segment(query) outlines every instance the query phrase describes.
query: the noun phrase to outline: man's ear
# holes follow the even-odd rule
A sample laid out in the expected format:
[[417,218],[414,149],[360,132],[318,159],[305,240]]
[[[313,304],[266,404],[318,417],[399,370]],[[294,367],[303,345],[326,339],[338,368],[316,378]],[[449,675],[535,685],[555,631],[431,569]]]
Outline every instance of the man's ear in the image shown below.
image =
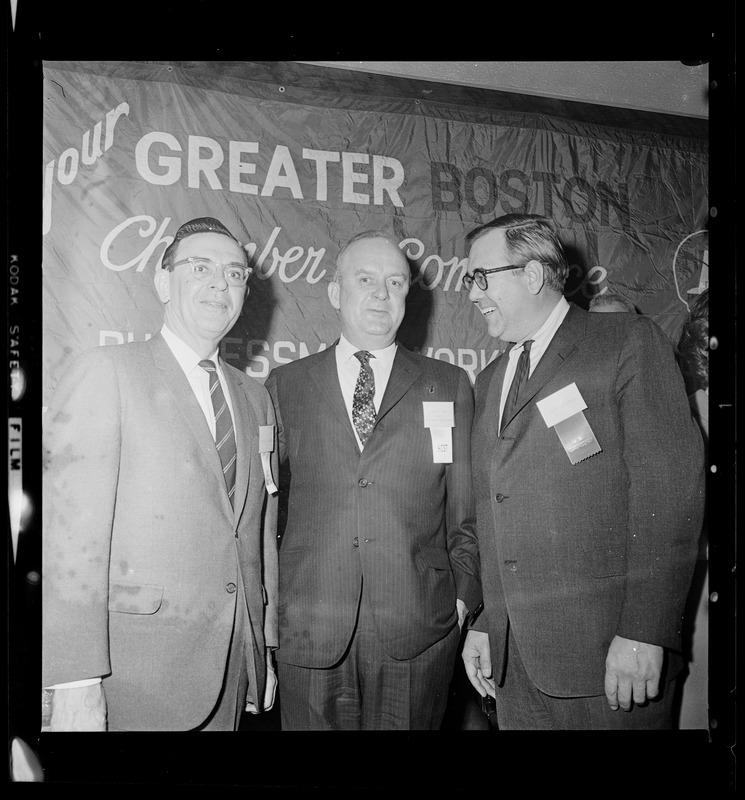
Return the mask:
[[339,311],[340,308],[339,296],[340,294],[340,288],[339,284],[335,281],[331,281],[328,285],[328,296],[332,306]]
[[524,269],[524,273],[527,279],[527,283],[528,289],[532,294],[537,295],[546,283],[545,268],[543,264],[536,260],[531,260],[526,265]]
[[154,278],[154,282],[157,294],[162,303],[167,303],[170,299],[170,271],[163,269],[158,269],[155,274]]

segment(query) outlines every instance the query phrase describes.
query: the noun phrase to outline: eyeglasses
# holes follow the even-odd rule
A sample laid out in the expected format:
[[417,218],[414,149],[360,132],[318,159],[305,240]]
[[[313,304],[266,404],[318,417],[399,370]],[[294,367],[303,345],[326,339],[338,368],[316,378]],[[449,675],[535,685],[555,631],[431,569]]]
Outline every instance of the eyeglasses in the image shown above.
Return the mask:
[[189,262],[192,273],[197,280],[202,281],[207,281],[212,279],[217,275],[218,269],[222,269],[226,281],[229,285],[238,287],[245,286],[253,270],[242,266],[238,264],[219,265],[210,259],[195,257],[188,257],[173,264],[173,268]]
[[463,274],[462,283],[466,291],[470,291],[474,282],[476,283],[477,287],[483,291],[487,289],[488,285],[487,274],[504,271],[524,268],[524,265],[509,265],[501,267],[488,269],[476,268],[472,274]]

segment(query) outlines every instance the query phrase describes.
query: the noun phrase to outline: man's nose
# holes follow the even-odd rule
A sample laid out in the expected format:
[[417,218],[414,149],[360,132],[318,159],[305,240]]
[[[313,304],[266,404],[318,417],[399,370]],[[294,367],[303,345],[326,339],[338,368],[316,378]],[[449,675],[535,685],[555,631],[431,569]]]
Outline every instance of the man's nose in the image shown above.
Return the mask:
[[387,299],[389,294],[389,290],[386,282],[384,280],[383,282],[376,284],[374,291],[375,296],[380,299]]
[[481,296],[483,296],[483,292],[474,281],[469,291],[468,295],[468,299],[472,302],[476,303]]
[[209,281],[209,285],[221,291],[226,291],[229,285],[226,279],[224,268],[218,267],[215,272],[211,277]]

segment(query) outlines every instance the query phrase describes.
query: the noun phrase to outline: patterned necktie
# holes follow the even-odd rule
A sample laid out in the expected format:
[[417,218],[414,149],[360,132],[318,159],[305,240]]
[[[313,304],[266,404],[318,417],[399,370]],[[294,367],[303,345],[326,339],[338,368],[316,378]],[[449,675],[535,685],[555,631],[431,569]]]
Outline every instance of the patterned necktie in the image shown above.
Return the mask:
[[527,382],[530,370],[530,349],[534,340],[526,340],[523,345],[523,349],[518,359],[516,370],[507,396],[502,415],[500,430],[501,431],[506,423],[511,417],[516,406],[519,393]]
[[373,355],[367,351],[359,351],[354,354],[360,362],[361,366],[354,392],[352,411],[353,421],[363,447],[374,426],[376,414],[374,404],[375,385],[373,372],[368,362]]
[[233,421],[220,383],[218,378],[215,364],[210,360],[203,360],[198,363],[209,375],[209,387],[215,418],[215,441],[222,465],[229,498],[232,506],[234,496],[237,452]]

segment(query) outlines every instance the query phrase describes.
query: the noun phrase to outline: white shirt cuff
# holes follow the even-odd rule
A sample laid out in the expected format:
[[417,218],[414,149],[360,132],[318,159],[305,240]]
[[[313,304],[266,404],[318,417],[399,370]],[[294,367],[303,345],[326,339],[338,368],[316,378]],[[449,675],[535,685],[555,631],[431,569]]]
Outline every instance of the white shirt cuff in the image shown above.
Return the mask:
[[101,682],[102,678],[98,677],[65,683],[61,683],[46,687],[48,689],[56,689],[77,688],[96,684]]

